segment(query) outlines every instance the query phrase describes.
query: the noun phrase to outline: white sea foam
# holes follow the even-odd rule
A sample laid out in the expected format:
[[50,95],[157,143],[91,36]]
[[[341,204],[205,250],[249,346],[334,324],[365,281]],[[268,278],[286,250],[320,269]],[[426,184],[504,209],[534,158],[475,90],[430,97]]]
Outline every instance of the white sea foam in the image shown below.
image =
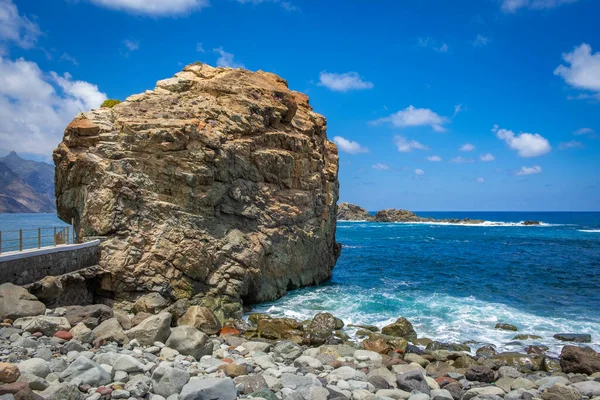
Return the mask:
[[[438,225],[443,226],[454,226],[477,227],[548,227],[563,226],[566,224],[553,224],[542,222],[532,225],[524,225],[525,221],[515,222],[493,221],[484,221],[480,223],[467,223],[455,222],[433,221],[416,221],[394,222],[362,221],[344,221],[346,220],[338,222],[349,223],[360,223],[366,225],[360,225],[363,227],[377,225],[395,224],[408,225],[427,225],[434,226]],[[349,226],[338,225],[338,228],[348,228]]]
[[600,229],[593,229],[589,230],[579,230],[580,232],[593,233],[600,233]]
[[[448,343],[460,343],[474,340],[473,350],[486,344],[493,344],[501,351],[523,351],[524,347],[531,344],[543,344],[550,347],[549,354],[558,355],[565,343],[552,338],[555,333],[590,333],[594,341],[590,346],[600,351],[600,342],[597,334],[600,330],[600,320],[593,319],[579,320],[572,318],[550,317],[538,315],[503,304],[482,301],[472,297],[457,297],[436,293],[415,297],[415,293],[409,295],[401,288],[390,288],[388,292],[378,293],[355,287],[329,286],[292,293],[275,303],[257,306],[252,312],[261,312],[276,316],[292,317],[301,320],[310,318],[319,312],[327,311],[342,319],[346,325],[374,325],[381,328],[403,315],[412,322],[419,336]],[[494,329],[497,322],[509,323],[519,327],[518,333]],[[513,339],[516,334],[529,334],[541,336],[540,340],[523,340],[515,344]],[[354,334],[356,329],[348,329],[348,334]]]

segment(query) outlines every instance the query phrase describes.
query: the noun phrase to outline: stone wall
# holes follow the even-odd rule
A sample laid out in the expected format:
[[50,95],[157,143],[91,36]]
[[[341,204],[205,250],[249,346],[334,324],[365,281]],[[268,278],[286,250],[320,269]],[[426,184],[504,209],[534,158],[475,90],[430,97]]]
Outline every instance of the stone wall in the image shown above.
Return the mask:
[[24,252],[7,254],[0,255],[0,284],[8,282],[18,285],[27,285],[42,279],[47,276],[55,276],[67,274],[81,269],[93,266],[98,264],[100,254],[99,239],[81,244],[67,245],[58,247],[29,250]]

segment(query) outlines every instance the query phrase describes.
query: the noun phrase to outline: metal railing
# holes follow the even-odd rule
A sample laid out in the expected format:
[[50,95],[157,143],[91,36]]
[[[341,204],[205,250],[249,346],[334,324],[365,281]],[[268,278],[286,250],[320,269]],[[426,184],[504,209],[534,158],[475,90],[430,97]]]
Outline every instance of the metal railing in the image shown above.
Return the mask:
[[70,226],[56,227],[44,228],[40,227],[31,229],[5,230],[0,230],[0,254],[8,252],[21,251],[39,248],[56,246],[75,243]]

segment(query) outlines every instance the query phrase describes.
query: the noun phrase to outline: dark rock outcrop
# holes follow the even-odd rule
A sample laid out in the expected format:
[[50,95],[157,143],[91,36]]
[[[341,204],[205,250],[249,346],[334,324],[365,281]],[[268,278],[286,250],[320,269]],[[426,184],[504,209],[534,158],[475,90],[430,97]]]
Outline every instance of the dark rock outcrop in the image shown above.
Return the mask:
[[74,222],[77,237],[104,236],[100,266],[111,272],[111,278],[103,281],[101,289],[112,293],[117,301],[134,301],[142,294],[157,292],[171,301],[190,297],[192,303],[209,307],[221,318],[241,315],[241,303],[256,303],[276,299],[291,289],[316,284],[329,279],[341,248],[335,239],[338,190],[338,159],[336,146],[326,138],[326,118],[313,112],[305,95],[289,90],[285,81],[274,74],[226,68],[214,68],[199,63],[188,66],[173,78],[159,81],[155,89],[131,97],[111,108],[103,108],[78,115],[66,129],[63,141],[55,151],[57,207],[61,219]]
[[363,208],[347,202],[343,202],[338,205],[337,218],[338,221],[374,221],[374,216],[370,214],[367,210]]
[[592,374],[600,371],[600,354],[588,347],[580,347],[567,345],[563,347],[560,357],[560,365],[564,373],[583,373],[591,375]]

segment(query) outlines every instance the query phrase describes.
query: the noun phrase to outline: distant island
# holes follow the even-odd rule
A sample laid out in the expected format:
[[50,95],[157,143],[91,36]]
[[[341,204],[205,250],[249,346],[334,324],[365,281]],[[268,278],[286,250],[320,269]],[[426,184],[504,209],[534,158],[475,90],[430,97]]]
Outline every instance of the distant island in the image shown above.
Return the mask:
[[46,163],[23,159],[16,152],[12,151],[9,155],[0,158],[0,213],[31,213],[56,212],[54,193],[54,167]]
[[[338,204],[337,221],[358,221],[381,222],[393,222],[440,223],[457,224],[474,225],[486,223],[484,220],[464,218],[465,219],[438,219],[425,217],[421,217],[411,211],[400,209],[386,209],[378,211],[374,215],[362,207],[350,203],[345,202]],[[520,225],[540,225],[540,221],[522,221]]]

